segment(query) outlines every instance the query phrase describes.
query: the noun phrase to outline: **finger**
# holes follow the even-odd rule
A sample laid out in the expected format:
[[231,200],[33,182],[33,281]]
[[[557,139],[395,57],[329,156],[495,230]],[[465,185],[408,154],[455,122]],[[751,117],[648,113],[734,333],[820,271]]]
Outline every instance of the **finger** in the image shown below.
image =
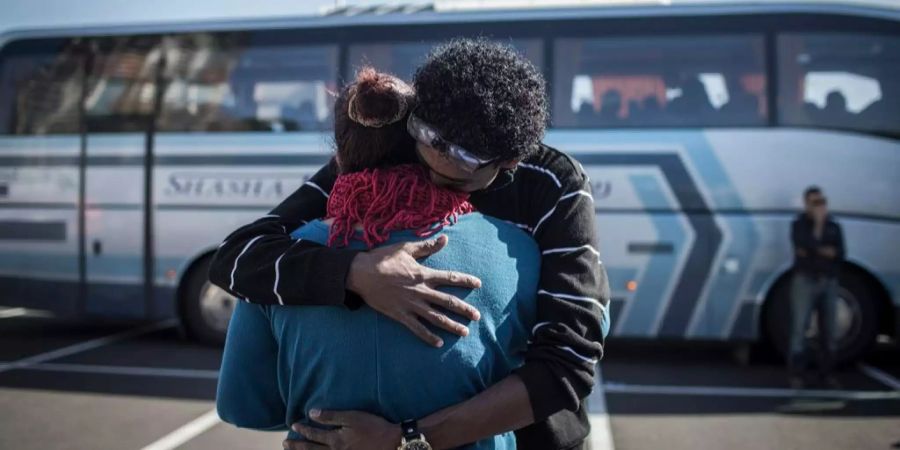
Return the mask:
[[430,323],[438,327],[463,337],[467,336],[469,331],[467,327],[434,310],[425,307],[425,310],[421,312],[420,318],[421,317]]
[[425,270],[424,278],[426,282],[433,286],[456,286],[465,288],[476,289],[481,287],[481,280],[474,276],[468,274],[452,271],[430,270]]
[[356,416],[354,411],[328,411],[317,409],[310,409],[309,417],[318,423],[329,425],[342,426],[351,426],[353,423]]
[[410,315],[404,315],[400,320],[402,324],[406,326],[410,331],[427,344],[439,348],[443,346],[443,340],[435,334],[433,333],[414,316]]
[[286,450],[328,450],[327,446],[305,441],[289,440],[284,440],[283,443],[283,448]]
[[403,250],[410,254],[413,258],[418,259],[424,258],[438,252],[446,246],[448,239],[444,234],[436,238],[424,241],[407,243],[403,245]]
[[475,307],[452,295],[432,289],[421,291],[420,296],[429,303],[440,307],[465,317],[471,320],[480,320],[480,313]]
[[335,437],[337,430],[324,430],[312,427],[299,423],[295,423],[292,427],[294,431],[298,433],[308,440],[318,443],[330,446]]

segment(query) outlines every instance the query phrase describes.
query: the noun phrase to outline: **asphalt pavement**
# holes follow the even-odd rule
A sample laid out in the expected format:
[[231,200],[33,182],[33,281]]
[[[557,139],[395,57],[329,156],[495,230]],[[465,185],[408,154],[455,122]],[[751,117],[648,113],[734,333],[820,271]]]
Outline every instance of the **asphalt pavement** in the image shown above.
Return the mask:
[[[33,311],[0,307],[0,449],[272,449],[281,448],[282,433],[265,433],[238,429],[220,421],[214,411],[215,386],[222,350],[184,340],[174,321],[145,324],[102,324],[61,320]],[[594,450],[622,449],[900,449],[900,350],[885,344],[873,351],[862,363],[840,369],[840,390],[809,389],[801,391],[789,390],[781,362],[764,351],[736,352],[732,346],[685,343],[643,343],[610,341],[601,369],[601,384],[590,397]]]

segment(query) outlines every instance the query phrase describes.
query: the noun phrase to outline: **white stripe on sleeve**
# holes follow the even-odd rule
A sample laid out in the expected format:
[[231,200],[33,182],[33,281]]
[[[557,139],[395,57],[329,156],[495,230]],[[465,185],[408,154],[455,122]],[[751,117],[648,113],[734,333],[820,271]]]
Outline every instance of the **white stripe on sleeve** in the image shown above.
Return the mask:
[[549,170],[542,167],[537,166],[523,163],[518,163],[519,167],[521,167],[541,172],[547,175],[552,178],[557,187],[562,187],[560,182],[556,175]]
[[605,306],[596,299],[588,297],[578,296],[566,294],[549,292],[542,289],[538,291],[538,294],[542,294],[562,299],[564,299],[583,302],[592,303],[598,306],[605,311]]
[[249,242],[245,246],[242,250],[240,254],[236,257],[234,263],[233,268],[230,275],[230,282],[229,289],[234,291],[234,276],[238,266],[238,261],[250,247],[251,245],[264,236],[265,235],[261,235],[254,238]]
[[585,245],[577,247],[569,247],[557,248],[545,250],[541,253],[544,255],[559,253],[567,253],[579,251],[586,250],[598,256],[599,258],[599,252],[590,245]]
[[570,353],[574,356],[583,361],[588,362],[593,364],[597,363],[597,359],[595,358],[589,358],[579,354],[571,348],[567,346],[557,346],[557,347]]
[[321,193],[327,198],[329,198],[329,194],[323,189],[315,183],[311,181],[308,181],[304,183],[304,184],[312,187],[316,189]]
[[276,259],[275,266],[275,279],[273,289],[273,291],[276,296],[279,305],[284,305],[282,298],[278,292],[278,288],[280,277],[280,272],[279,265],[281,260],[293,246],[302,241],[298,239],[283,253]]
[[531,232],[532,228],[529,226],[524,224],[516,223],[511,221],[505,220],[505,222],[525,230]]
[[532,328],[532,334],[534,334],[540,327],[551,324],[551,322],[541,322],[537,324]]
[[589,198],[593,201],[593,198],[590,192],[584,190],[581,190],[573,192],[564,195],[560,197],[560,201],[563,200],[576,196],[581,195],[585,196]]
[[538,229],[544,221],[550,217],[555,211],[556,209],[556,205],[553,206],[538,222],[535,226],[533,231],[532,234],[536,234]]
[[557,207],[562,201],[567,199],[579,195],[583,195],[589,198],[593,201],[593,198],[589,192],[582,190],[578,191],[567,194],[561,196],[556,203],[538,222],[535,226],[532,234],[535,234],[542,223],[552,215],[555,211]]

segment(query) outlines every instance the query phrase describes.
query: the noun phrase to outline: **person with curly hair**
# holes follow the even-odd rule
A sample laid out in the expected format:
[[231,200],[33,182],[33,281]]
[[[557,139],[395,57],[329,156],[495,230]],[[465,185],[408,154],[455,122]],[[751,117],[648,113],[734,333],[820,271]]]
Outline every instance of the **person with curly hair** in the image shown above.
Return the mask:
[[[596,364],[602,356],[608,325],[609,286],[599,257],[590,182],[579,163],[566,154],[541,143],[548,118],[545,82],[538,69],[508,46],[483,40],[461,39],[437,47],[415,74],[416,103],[405,124],[416,144],[411,153],[435,184],[469,194],[468,201],[482,214],[500,219],[529,233],[541,251],[536,317],[522,365],[501,381],[469,399],[406,423],[439,448],[448,448],[516,429],[516,448],[542,450],[586,448],[590,427],[583,401],[593,388]],[[210,281],[232,293],[258,304],[343,306],[352,311],[363,304],[404,326],[427,343],[439,348],[454,335],[465,336],[479,312],[444,287],[482,289],[480,280],[470,274],[422,266],[416,261],[442,251],[449,244],[446,235],[415,243],[389,245],[368,250],[326,247],[311,241],[294,241],[287,231],[325,214],[330,192],[335,188],[336,170],[333,163],[322,169],[270,214],[231,233],[221,245],[210,267]],[[376,439],[399,428],[389,420],[358,411],[313,411],[309,413],[313,421],[339,427],[331,431],[313,430],[300,423],[296,429],[319,444],[297,441],[284,443],[288,449],[390,448]]]

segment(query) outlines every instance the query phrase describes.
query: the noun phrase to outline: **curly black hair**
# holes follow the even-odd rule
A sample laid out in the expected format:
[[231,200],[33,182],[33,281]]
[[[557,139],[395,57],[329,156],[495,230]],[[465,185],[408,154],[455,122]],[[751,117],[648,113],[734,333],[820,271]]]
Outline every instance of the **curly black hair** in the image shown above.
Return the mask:
[[418,103],[415,114],[438,129],[443,137],[483,158],[508,160],[527,157],[537,146],[543,137],[548,118],[548,103],[544,78],[532,63],[510,46],[483,39],[456,39],[435,48],[413,77]]

